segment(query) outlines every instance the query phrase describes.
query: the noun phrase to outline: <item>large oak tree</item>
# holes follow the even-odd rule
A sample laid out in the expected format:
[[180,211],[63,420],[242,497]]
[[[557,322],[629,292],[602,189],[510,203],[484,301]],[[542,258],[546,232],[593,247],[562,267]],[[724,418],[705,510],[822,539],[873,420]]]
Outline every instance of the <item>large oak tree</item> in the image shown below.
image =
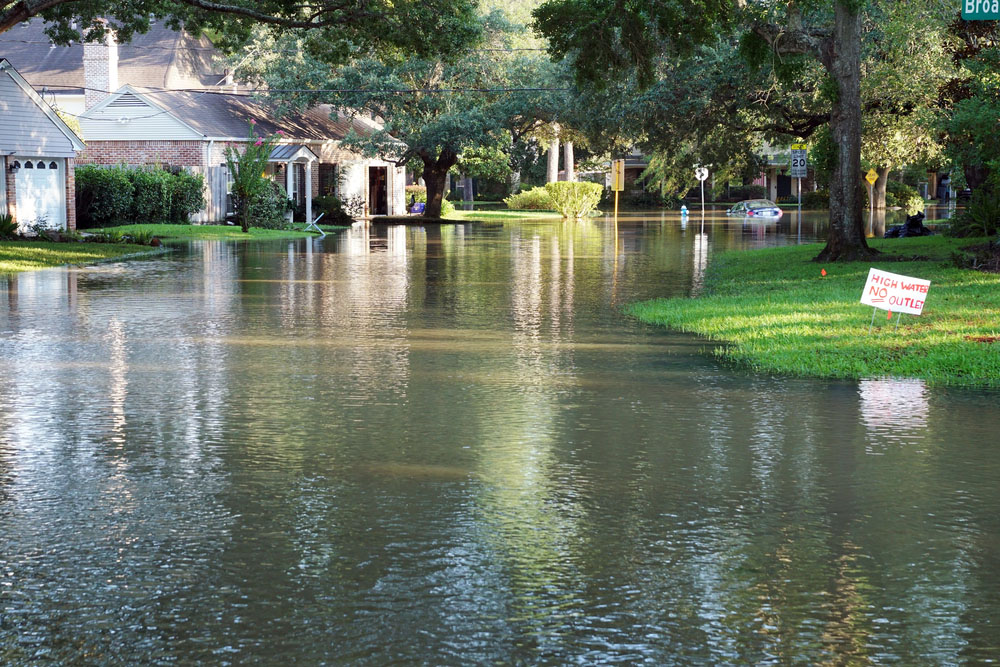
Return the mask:
[[835,161],[830,190],[830,229],[826,245],[817,258],[822,261],[860,259],[873,254],[866,244],[862,212],[861,165],[861,73],[863,0],[836,0],[821,2],[746,3],[742,0],[704,0],[695,4],[678,0],[636,0],[627,4],[609,0],[547,0],[535,13],[538,28],[549,38],[554,55],[571,59],[581,79],[599,81],[630,70],[644,83],[656,80],[656,63],[659,56],[685,53],[724,34],[742,32],[749,42],[760,39],[777,58],[806,57],[819,61],[828,78],[830,106],[829,124],[835,150]]

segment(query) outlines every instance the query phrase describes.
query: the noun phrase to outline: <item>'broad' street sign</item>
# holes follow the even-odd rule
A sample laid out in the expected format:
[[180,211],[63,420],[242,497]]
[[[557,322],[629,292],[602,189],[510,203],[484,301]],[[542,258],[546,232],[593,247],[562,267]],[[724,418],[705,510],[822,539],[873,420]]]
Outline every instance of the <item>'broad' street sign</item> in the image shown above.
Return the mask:
[[1000,0],[961,0],[962,4],[962,18],[966,20],[996,20],[1000,19]]

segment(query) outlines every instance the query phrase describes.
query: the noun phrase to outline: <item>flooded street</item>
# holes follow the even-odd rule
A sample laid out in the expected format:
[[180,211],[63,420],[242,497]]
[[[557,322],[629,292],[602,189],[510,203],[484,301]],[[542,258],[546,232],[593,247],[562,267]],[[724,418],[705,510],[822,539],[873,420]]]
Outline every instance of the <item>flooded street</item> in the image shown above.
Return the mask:
[[920,381],[874,378],[855,383],[763,377],[718,363],[699,339],[639,324],[619,311],[632,301],[695,293],[714,252],[813,241],[825,235],[821,213],[755,227],[714,212],[683,221],[670,211],[567,223],[552,221],[356,228],[319,239],[248,243],[196,242],[144,261],[0,276],[0,664],[258,664],[701,663],[956,664],[1000,657],[1000,448],[1000,393],[927,387]]

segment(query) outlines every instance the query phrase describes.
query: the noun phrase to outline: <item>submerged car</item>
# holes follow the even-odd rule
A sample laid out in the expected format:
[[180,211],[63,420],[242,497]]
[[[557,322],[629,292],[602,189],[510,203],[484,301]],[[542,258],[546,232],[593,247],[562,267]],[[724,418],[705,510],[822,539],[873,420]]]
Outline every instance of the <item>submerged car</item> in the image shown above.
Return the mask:
[[781,217],[782,211],[777,205],[769,200],[763,199],[754,199],[739,202],[727,211],[727,215],[758,218],[767,218],[776,219]]

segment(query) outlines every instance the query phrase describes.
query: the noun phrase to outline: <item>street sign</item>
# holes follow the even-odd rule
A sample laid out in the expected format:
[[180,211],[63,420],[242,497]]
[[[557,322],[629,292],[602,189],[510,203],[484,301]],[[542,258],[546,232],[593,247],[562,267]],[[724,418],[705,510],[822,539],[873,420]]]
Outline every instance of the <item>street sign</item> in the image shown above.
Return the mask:
[[709,173],[707,168],[703,167],[697,167],[695,170],[695,175],[698,180],[704,182],[708,177]]
[[878,175],[876,171],[872,167],[865,176],[865,180],[873,186],[878,179]]
[[624,191],[625,179],[625,160],[612,160],[612,191],[619,192]]
[[792,144],[791,149],[791,162],[789,172],[790,178],[807,178],[807,150],[805,144]]
[[996,20],[1000,19],[1000,0],[962,0],[962,18],[965,20]]

